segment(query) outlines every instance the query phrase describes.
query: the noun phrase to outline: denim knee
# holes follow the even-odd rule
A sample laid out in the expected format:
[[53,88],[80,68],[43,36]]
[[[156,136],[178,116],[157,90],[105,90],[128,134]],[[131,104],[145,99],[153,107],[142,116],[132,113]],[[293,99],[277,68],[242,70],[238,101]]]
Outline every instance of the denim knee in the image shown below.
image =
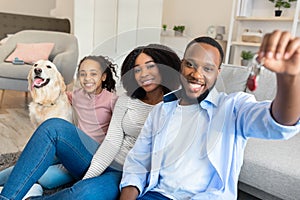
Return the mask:
[[45,128],[50,126],[51,127],[57,127],[69,125],[73,125],[71,123],[63,119],[59,118],[51,118],[46,120],[38,127],[45,127]]
[[45,134],[43,133],[46,132],[51,135],[56,136],[58,135],[56,134],[66,133],[64,132],[71,131],[73,127],[74,129],[76,128],[75,125],[63,119],[59,118],[51,118],[46,120],[35,130],[36,134],[39,133]]

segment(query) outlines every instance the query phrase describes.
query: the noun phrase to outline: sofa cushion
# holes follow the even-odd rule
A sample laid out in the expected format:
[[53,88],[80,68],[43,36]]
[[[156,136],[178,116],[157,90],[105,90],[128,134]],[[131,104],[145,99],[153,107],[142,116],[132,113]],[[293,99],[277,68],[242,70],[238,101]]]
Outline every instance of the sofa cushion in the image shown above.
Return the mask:
[[0,63],[0,68],[1,70],[0,77],[15,79],[27,80],[27,76],[32,65],[25,64],[23,65],[15,65],[11,63]]
[[258,86],[256,90],[255,91],[251,91],[247,89],[246,92],[249,93],[254,94],[256,98],[258,101],[269,100],[273,100],[276,94],[277,83],[276,82],[276,75],[275,73],[268,70],[269,69],[262,68],[258,81]]
[[14,34],[7,34],[7,36],[5,38],[1,39],[0,44],[1,45],[3,45],[9,38],[10,37]]
[[225,92],[228,94],[233,92],[244,91],[251,94],[255,95],[255,96],[258,101],[269,100],[274,99],[276,92],[276,75],[272,72],[267,69],[263,68],[260,74],[258,81],[258,86],[255,91],[251,91],[247,88],[246,83],[250,73],[251,69],[243,66],[237,66],[233,65],[223,64],[221,68],[221,72],[216,84],[216,88],[221,92]]
[[291,199],[298,199],[300,196],[300,158],[299,154],[300,150],[300,134],[299,134],[288,140],[284,141],[273,141],[250,138],[245,149],[244,162],[239,179],[242,182],[269,193],[286,200]]
[[40,60],[48,60],[50,54],[54,46],[54,43],[17,43],[16,47],[12,53],[4,60],[7,62],[11,62],[16,58],[20,59],[18,60],[23,60],[25,63],[32,64],[37,61]]
[[216,84],[216,87],[219,92],[226,92],[227,94],[240,91],[245,91],[246,87],[246,82],[248,77],[250,73],[250,70],[246,67],[237,66],[225,64],[224,63],[221,67],[221,71]]

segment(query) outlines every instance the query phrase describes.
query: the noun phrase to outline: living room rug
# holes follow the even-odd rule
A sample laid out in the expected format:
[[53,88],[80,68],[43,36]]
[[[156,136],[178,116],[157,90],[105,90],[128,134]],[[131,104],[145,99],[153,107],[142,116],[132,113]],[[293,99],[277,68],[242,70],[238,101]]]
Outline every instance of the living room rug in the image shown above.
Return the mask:
[[21,152],[20,151],[18,152],[11,153],[1,154],[0,157],[0,171],[15,164],[17,160],[18,159]]

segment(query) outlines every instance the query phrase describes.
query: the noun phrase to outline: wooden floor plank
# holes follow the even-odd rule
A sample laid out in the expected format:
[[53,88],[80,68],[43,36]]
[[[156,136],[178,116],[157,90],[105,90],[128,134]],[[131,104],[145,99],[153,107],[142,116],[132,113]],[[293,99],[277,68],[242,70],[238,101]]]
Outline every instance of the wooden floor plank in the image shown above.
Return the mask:
[[4,94],[4,98],[0,110],[0,137],[1,141],[0,150],[0,154],[16,152],[22,150],[25,145],[32,134],[34,130],[29,118],[28,111],[28,104],[31,100],[30,94],[26,99],[25,92],[6,90]]

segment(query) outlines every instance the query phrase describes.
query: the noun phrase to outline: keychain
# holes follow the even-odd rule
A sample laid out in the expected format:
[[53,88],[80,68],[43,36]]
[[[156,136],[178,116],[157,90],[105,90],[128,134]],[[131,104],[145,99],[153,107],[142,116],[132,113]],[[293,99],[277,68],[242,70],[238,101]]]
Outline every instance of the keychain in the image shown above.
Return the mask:
[[249,76],[247,80],[247,88],[251,91],[252,91],[256,90],[258,86],[258,82],[259,76],[263,67],[264,63],[262,59],[262,62],[258,62],[257,57],[257,55],[255,55],[250,65],[251,69],[250,75]]

